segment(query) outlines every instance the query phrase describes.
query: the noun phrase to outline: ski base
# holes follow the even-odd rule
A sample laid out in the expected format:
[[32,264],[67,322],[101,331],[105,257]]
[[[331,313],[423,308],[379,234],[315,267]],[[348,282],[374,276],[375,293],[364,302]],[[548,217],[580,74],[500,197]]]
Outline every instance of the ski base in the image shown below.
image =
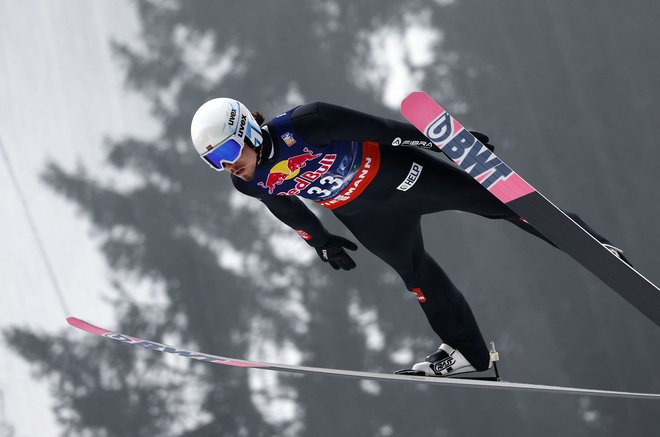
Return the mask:
[[603,390],[508,382],[464,379],[431,377],[408,375],[401,375],[305,366],[269,363],[237,359],[186,350],[111,331],[94,325],[74,317],[68,317],[67,322],[73,327],[102,337],[160,352],[173,354],[199,361],[236,367],[262,369],[316,375],[326,375],[342,377],[352,377],[380,381],[413,382],[435,384],[445,386],[494,389],[505,390],[571,394],[610,397],[649,399],[660,400],[660,394]]

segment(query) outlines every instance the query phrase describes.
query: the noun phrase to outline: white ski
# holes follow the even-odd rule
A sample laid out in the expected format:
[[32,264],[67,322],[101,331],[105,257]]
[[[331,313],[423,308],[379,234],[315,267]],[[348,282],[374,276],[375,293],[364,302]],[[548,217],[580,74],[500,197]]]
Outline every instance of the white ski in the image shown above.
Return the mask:
[[499,381],[491,381],[405,375],[390,374],[304,366],[259,362],[225,357],[181,349],[156,342],[149,341],[104,329],[74,317],[70,317],[66,320],[71,326],[90,333],[121,342],[134,345],[161,352],[173,354],[200,361],[237,367],[252,368],[296,373],[352,377],[373,380],[426,383],[448,386],[453,386],[507,390],[516,390],[570,394],[612,397],[650,399],[660,400],[660,394],[616,391],[518,383]]

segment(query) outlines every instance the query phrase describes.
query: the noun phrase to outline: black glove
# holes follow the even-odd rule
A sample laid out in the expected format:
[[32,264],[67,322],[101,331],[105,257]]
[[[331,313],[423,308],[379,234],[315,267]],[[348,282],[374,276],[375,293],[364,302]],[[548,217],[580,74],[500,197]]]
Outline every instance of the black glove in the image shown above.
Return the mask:
[[320,258],[325,262],[329,262],[332,267],[336,270],[342,269],[345,270],[350,270],[356,267],[355,263],[352,259],[346,252],[344,248],[351,250],[357,250],[358,246],[349,240],[340,236],[331,235],[329,240],[325,245],[315,248]]
[[489,143],[489,137],[486,135],[482,133],[475,131],[469,131],[473,136],[485,146],[492,152],[494,152],[494,146],[490,144]]

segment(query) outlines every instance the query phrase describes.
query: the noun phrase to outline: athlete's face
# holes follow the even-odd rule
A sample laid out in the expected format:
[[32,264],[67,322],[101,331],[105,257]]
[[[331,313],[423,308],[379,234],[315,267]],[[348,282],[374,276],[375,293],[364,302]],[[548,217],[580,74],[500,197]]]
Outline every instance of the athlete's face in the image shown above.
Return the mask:
[[223,164],[223,168],[227,171],[246,181],[252,180],[255,174],[257,155],[254,149],[253,149],[246,144],[242,150],[239,158],[234,164]]

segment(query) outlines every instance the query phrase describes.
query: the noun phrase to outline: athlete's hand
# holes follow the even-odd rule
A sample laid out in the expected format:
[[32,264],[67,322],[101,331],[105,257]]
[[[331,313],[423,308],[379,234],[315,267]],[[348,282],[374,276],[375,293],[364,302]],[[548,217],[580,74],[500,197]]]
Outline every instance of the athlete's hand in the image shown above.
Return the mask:
[[325,262],[329,262],[332,267],[336,270],[342,269],[345,270],[350,270],[356,267],[355,263],[345,250],[346,249],[355,251],[358,247],[356,244],[349,240],[340,236],[331,235],[329,241],[323,246],[317,247],[315,248],[320,258]]
[[486,135],[482,133],[475,131],[469,131],[474,137],[484,145],[492,152],[494,152],[494,146],[490,144],[489,143],[489,137]]

